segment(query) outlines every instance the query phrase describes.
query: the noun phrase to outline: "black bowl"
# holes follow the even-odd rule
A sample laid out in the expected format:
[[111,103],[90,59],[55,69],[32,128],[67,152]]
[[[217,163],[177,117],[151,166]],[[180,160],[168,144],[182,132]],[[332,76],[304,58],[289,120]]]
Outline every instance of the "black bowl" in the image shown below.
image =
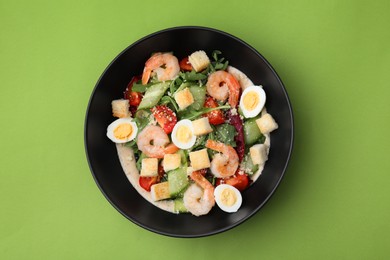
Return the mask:
[[[242,223],[257,212],[268,200],[274,192],[283,177],[291,154],[293,142],[293,119],[291,106],[285,89],[280,79],[269,63],[253,48],[241,40],[224,32],[209,28],[191,26],[166,29],[147,36],[132,44],[116,57],[102,74],[95,87],[90,99],[86,114],[85,125],[85,146],[88,162],[95,181],[106,198],[119,212],[134,223],[148,230],[164,235],[176,237],[199,237],[219,233],[230,229]],[[128,181],[121,167],[114,144],[105,136],[107,127],[114,119],[111,113],[111,100],[121,98],[124,90],[132,76],[142,73],[144,63],[152,52],[167,51],[173,51],[178,58],[183,57],[197,50],[204,50],[208,53],[219,49],[230,64],[244,72],[254,83],[263,85],[267,95],[266,108],[279,124],[279,128],[271,134],[271,147],[268,160],[261,176],[252,186],[243,192],[243,203],[238,212],[231,214],[223,212],[216,207],[206,216],[196,217],[189,214],[173,214],[160,209],[143,199]]]

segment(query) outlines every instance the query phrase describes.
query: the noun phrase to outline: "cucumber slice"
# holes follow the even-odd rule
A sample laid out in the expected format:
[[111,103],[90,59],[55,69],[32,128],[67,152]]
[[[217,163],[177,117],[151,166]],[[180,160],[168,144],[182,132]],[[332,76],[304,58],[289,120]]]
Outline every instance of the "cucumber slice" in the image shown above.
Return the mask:
[[147,158],[146,154],[142,153],[141,154],[138,159],[136,163],[136,167],[140,173],[141,170],[142,162],[142,159]]
[[156,84],[150,86],[146,91],[144,97],[143,97],[141,102],[138,107],[138,110],[150,108],[155,106],[160,100],[169,87],[170,83],[171,82],[166,81],[164,82],[160,82]]
[[204,86],[193,85],[188,88],[193,96],[194,100],[194,103],[190,105],[188,109],[200,110],[204,105],[206,97],[206,87]]
[[264,142],[264,137],[262,133],[260,131],[256,123],[257,118],[253,118],[248,120],[244,122],[243,128],[244,132],[244,137],[245,143],[247,146],[252,145],[256,143],[260,143]]
[[178,213],[187,213],[188,211],[184,205],[183,199],[181,198],[176,198],[174,201],[174,211]]
[[182,167],[168,172],[169,191],[172,198],[178,197],[185,189],[189,184],[189,182],[186,171],[186,167]]
[[188,167],[188,162],[187,158],[188,156],[188,152],[187,152],[184,150],[180,149],[177,153],[180,154],[181,158],[181,166],[179,167],[184,167],[184,168]]
[[251,175],[257,172],[259,168],[259,165],[255,165],[252,160],[250,154],[246,154],[242,163],[243,165],[244,170],[247,174]]

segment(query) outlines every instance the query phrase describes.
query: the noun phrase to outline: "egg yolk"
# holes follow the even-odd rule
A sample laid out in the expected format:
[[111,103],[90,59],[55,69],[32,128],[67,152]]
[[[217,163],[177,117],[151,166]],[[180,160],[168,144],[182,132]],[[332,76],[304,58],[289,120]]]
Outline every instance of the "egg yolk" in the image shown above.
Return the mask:
[[259,103],[260,102],[258,94],[254,91],[250,91],[244,96],[243,100],[243,104],[246,109],[250,111],[256,108],[256,107]]
[[192,134],[190,128],[186,126],[181,126],[179,127],[178,127],[176,135],[178,141],[184,143],[186,143],[190,141],[192,137]]
[[120,124],[114,129],[113,133],[116,138],[122,140],[127,138],[130,137],[133,132],[133,127],[129,124]]
[[236,196],[235,192],[229,189],[224,189],[221,193],[221,201],[223,204],[227,206],[231,206],[235,204],[237,200],[237,196]]

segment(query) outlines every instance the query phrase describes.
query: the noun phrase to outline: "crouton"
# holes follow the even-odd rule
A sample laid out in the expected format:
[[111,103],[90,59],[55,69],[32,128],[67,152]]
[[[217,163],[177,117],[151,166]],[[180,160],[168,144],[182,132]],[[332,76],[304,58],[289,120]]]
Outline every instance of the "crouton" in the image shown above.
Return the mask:
[[267,134],[273,131],[278,128],[278,125],[273,118],[269,113],[267,113],[263,115],[258,119],[257,118],[256,123],[261,133],[266,134]]
[[189,61],[196,72],[199,72],[205,69],[210,63],[210,61],[207,55],[204,51],[200,50],[193,53],[189,56]]
[[111,104],[112,106],[112,112],[114,117],[123,118],[132,116],[129,110],[130,105],[128,100],[126,99],[120,99],[116,100],[113,100]]

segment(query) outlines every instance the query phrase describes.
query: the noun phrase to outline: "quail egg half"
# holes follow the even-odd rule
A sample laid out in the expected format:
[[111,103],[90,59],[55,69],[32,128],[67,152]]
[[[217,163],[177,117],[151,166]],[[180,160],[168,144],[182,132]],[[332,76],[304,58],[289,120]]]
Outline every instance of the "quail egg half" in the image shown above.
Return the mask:
[[250,86],[244,90],[241,96],[239,105],[242,112],[245,118],[251,118],[255,117],[260,113],[264,106],[265,105],[266,97],[265,91],[263,90],[262,86]]
[[236,188],[230,185],[226,184],[220,184],[215,188],[214,193],[215,200],[219,208],[226,212],[232,213],[233,212],[237,212],[240,207],[242,203],[242,197],[240,191]]
[[132,140],[136,137],[138,130],[138,128],[135,122],[134,122],[132,118],[119,118],[111,123],[107,128],[107,137],[116,143],[124,143],[128,142]]
[[175,145],[181,149],[188,149],[192,147],[195,144],[196,140],[196,135],[195,137],[193,126],[191,121],[187,119],[183,119],[183,120],[178,121],[174,127],[171,135],[172,141]]

